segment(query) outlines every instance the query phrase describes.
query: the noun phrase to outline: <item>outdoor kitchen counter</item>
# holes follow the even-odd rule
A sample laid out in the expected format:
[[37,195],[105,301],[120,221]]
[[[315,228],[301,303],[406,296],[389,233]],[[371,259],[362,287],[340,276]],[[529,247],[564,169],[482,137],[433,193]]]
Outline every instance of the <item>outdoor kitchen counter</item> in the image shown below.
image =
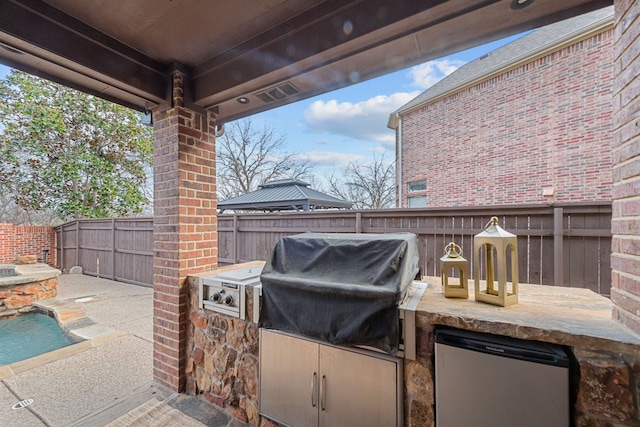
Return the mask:
[[470,299],[445,298],[442,293],[439,277],[425,277],[423,280],[428,286],[417,308],[416,317],[416,329],[430,329],[434,325],[445,325],[462,329],[508,336],[523,339],[551,342],[564,345],[636,355],[640,355],[640,337],[613,320],[611,316],[613,306],[610,300],[587,289],[524,284],[519,284],[519,303],[508,307],[502,307],[474,301],[473,295],[473,281],[470,281]]
[[[473,295],[473,280],[469,281],[470,299],[445,298],[441,292],[440,277],[423,277],[423,282],[428,285],[416,309],[416,329],[430,329],[435,325],[444,325],[467,330],[490,333],[518,338],[548,342],[575,347],[588,348],[595,351],[608,351],[640,356],[640,337],[612,319],[612,304],[610,300],[587,289],[525,284],[519,284],[519,303],[508,307],[502,307],[475,301]],[[194,279],[198,277],[249,267],[262,267],[265,262],[255,261],[225,267],[212,271],[192,275]],[[251,306],[246,311],[251,313]]]
[[[403,359],[403,374],[404,426],[435,426],[435,353],[434,330],[439,325],[529,340],[554,343],[567,346],[578,374],[571,381],[576,398],[572,410],[575,415],[571,425],[601,425],[640,426],[636,401],[640,401],[640,393],[637,386],[640,361],[640,338],[613,320],[611,301],[586,289],[519,284],[519,304],[503,307],[477,302],[473,299],[447,299],[442,295],[439,277],[425,277],[423,281],[427,286],[416,308],[415,317],[416,357]],[[186,392],[193,395],[204,393],[207,399],[228,411],[235,417],[256,426],[261,424],[258,397],[260,356],[257,317],[253,313],[253,289],[246,288],[246,320],[230,318],[226,315],[200,308],[198,296],[198,278],[246,267],[262,268],[265,262],[250,262],[189,276],[191,304],[188,318],[190,335],[187,340]],[[225,402],[243,402],[241,408]]]

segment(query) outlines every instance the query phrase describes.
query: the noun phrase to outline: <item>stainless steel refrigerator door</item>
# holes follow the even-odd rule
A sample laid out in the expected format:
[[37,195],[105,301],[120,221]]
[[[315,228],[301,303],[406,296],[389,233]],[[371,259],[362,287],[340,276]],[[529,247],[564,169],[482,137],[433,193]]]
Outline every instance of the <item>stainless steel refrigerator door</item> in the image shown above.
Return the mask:
[[482,427],[527,427],[564,427],[569,426],[569,368],[548,365],[489,354],[443,344],[435,343],[436,407],[436,426],[441,427],[461,427],[465,426]]

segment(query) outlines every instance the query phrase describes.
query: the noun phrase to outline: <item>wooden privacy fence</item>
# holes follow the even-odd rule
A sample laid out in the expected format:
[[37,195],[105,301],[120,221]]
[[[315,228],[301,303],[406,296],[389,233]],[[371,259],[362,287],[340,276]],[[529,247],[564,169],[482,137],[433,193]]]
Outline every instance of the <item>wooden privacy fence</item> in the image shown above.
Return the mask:
[[463,255],[469,262],[469,271],[473,272],[473,236],[481,232],[492,216],[498,216],[502,227],[518,236],[519,282],[589,288],[600,294],[609,295],[611,278],[610,265],[611,243],[611,204],[582,205],[528,206],[506,206],[483,208],[437,209],[404,209],[223,215],[218,216],[218,255],[220,264],[231,264],[258,259],[265,260],[278,239],[284,236],[309,231],[321,232],[368,233],[411,232],[418,235],[420,266],[425,275],[440,276],[439,261],[448,242],[453,241],[463,247]]
[[[361,210],[250,214],[224,214],[218,216],[218,255],[220,265],[256,260],[266,260],[277,240],[284,236],[310,231],[321,232],[370,233],[411,232],[418,236],[420,267],[425,275],[440,276],[439,260],[447,243],[453,240],[463,248],[463,255],[469,262],[469,271],[473,271],[473,235],[480,233],[492,216],[498,216],[502,227],[518,236],[519,282],[589,288],[600,294],[609,295],[611,278],[610,267],[611,241],[611,204],[576,205],[532,206],[505,206],[486,208]],[[56,228],[58,235],[58,261],[64,270],[79,264],[87,274],[133,283],[149,285],[153,283],[153,218],[128,218],[122,219],[88,220],[72,221]]]
[[129,283],[144,285],[153,285],[153,218],[120,218],[118,219],[87,219],[68,222],[56,227],[57,239],[57,256],[59,267],[66,271],[75,266],[81,266],[86,274]]

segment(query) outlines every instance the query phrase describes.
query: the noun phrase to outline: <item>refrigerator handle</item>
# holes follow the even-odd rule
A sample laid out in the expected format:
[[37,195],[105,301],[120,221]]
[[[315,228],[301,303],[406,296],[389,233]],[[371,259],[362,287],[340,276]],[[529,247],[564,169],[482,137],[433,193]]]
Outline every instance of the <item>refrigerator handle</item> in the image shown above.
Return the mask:
[[312,407],[316,407],[317,403],[318,394],[317,374],[318,373],[314,372],[312,377],[311,390],[311,401]]

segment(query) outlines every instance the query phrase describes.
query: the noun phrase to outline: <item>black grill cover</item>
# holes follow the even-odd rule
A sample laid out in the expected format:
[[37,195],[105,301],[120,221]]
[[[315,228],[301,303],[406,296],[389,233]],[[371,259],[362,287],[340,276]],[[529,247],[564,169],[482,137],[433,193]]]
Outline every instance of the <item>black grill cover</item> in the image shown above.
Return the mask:
[[365,345],[375,347],[393,355],[398,351],[400,338],[399,313],[398,306],[405,291],[418,272],[417,236],[410,233],[380,234],[348,234],[307,233],[279,239],[261,274],[262,292],[262,302],[259,325],[264,328],[276,329],[298,334],[338,345]]

